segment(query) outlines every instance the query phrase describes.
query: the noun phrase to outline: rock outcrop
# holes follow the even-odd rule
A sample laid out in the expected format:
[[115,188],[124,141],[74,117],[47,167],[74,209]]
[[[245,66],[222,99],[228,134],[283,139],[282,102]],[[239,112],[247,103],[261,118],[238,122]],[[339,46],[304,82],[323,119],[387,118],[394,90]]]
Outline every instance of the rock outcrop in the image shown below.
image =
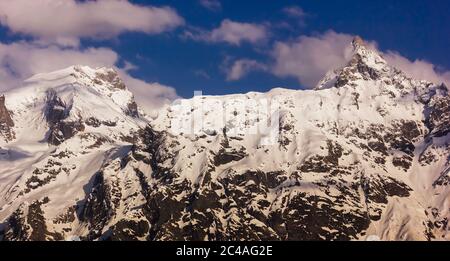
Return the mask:
[[0,133],[3,137],[5,140],[9,140],[13,139],[14,135],[14,131],[13,133],[12,127],[14,127],[14,123],[10,113],[6,107],[5,103],[5,99],[6,99],[4,95],[0,95]]

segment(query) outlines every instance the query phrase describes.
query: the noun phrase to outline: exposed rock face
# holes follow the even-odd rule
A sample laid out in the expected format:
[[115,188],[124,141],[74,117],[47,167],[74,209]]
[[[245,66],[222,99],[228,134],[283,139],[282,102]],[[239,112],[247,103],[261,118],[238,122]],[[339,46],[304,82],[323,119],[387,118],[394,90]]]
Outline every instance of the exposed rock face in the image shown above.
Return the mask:
[[110,69],[105,72],[100,72],[96,73],[96,77],[93,81],[97,84],[102,84],[102,81],[105,82],[111,83],[113,87],[118,89],[125,90],[126,88],[125,84],[123,82],[116,71],[112,69]]
[[66,107],[68,106],[62,102],[52,90],[48,94],[47,107],[45,115],[49,126],[48,142],[54,145],[58,145],[68,139],[72,138],[76,133],[84,130],[85,126],[81,120],[65,120],[69,116],[68,111],[71,109]]
[[10,113],[6,107],[5,102],[5,96],[1,95],[3,96],[0,96],[0,133],[4,138],[5,140],[9,140],[13,139],[14,135],[14,132],[12,131],[12,127],[14,127],[14,123],[11,117]]
[[138,107],[136,102],[132,101],[134,102],[132,102],[127,105],[127,109],[126,114],[132,117],[136,117],[135,118],[139,117]]
[[10,114],[5,105],[5,96],[1,95],[3,96],[0,96],[0,124],[10,127],[14,127],[14,123],[10,115]]
[[8,220],[8,226],[12,228],[4,234],[4,240],[18,240],[22,241],[27,240],[35,241],[56,240],[63,240],[60,234],[52,233],[47,230],[46,220],[44,216],[44,212],[42,210],[42,206],[48,203],[49,201],[48,197],[44,197],[41,201],[37,200],[33,202],[28,206],[24,204],[19,207]]
[[426,123],[429,129],[431,134],[438,137],[446,136],[450,131],[450,97],[447,92],[445,87],[440,90],[445,94],[441,96],[435,96],[428,102],[426,114],[427,114]]

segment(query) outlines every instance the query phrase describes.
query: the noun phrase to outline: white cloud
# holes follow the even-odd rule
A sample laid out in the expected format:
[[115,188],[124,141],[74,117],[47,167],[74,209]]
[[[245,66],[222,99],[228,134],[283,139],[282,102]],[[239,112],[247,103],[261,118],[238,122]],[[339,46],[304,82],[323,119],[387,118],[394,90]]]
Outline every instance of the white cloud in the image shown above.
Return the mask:
[[226,42],[231,44],[238,45],[245,41],[252,43],[256,43],[263,40],[267,39],[268,33],[265,27],[261,25],[249,23],[244,23],[234,22],[230,20],[226,19],[221,24],[219,28],[213,30],[210,35],[211,41],[216,42]]
[[[38,73],[48,72],[64,68],[76,64],[88,65],[92,67],[111,66],[115,64],[118,59],[117,54],[112,50],[104,48],[89,48],[84,50],[61,48],[56,46],[44,47],[32,43],[24,42],[17,42],[10,44],[4,44],[0,43],[0,74],[5,76],[0,83],[0,89],[7,89],[15,87],[24,79]],[[3,79],[7,79],[8,85],[5,85]]]
[[239,46],[244,42],[248,42],[254,44],[267,40],[269,33],[266,27],[263,25],[251,23],[244,23],[232,21],[228,19],[224,19],[219,27],[214,29],[211,31],[205,31],[201,29],[195,28],[191,31],[186,31],[184,36],[191,39],[199,41],[212,42],[224,42],[230,44]]
[[302,36],[292,42],[277,42],[272,53],[275,63],[272,69],[273,73],[278,76],[293,76],[297,78],[301,84],[307,87],[314,87],[329,70],[340,67],[346,63],[350,57],[351,53],[350,44],[354,36],[344,34],[340,34],[330,31],[321,35],[309,37],[307,36]]
[[170,30],[185,23],[183,18],[178,15],[176,11],[168,7],[152,7],[136,5],[124,0],[102,0],[92,1],[60,0],[16,0],[12,1],[0,0],[0,23],[8,28],[13,32],[33,36],[38,41],[45,44],[52,43],[68,46],[78,46],[80,38],[111,38],[127,31],[143,32],[150,34],[155,34]]
[[222,8],[221,2],[218,0],[199,0],[200,5],[207,9],[208,9],[212,11],[220,11]]
[[[303,86],[309,88],[313,88],[325,75],[329,71],[340,67],[346,64],[352,56],[352,49],[350,44],[355,35],[337,33],[333,31],[328,31],[323,34],[315,36],[303,36],[293,41],[287,42],[277,42],[272,53],[275,62],[271,69],[272,73],[278,76],[291,76],[296,77]],[[385,53],[380,52],[389,64],[403,71],[415,79],[426,80],[437,83],[443,83],[450,84],[450,71],[444,72],[439,72],[434,65],[426,61],[420,60],[411,61],[397,53],[392,51],[388,51]],[[377,44],[373,42],[368,43],[372,48],[376,48]]]
[[88,1],[66,0],[16,0],[12,1],[0,0],[0,25],[8,27],[11,32],[31,36],[33,41],[22,41],[6,44],[0,42],[0,92],[19,86],[23,80],[35,74],[57,70],[76,64],[86,65],[92,67],[99,67],[103,66],[112,67],[118,70],[129,89],[135,94],[137,102],[145,109],[152,109],[170,100],[177,98],[176,92],[173,88],[156,83],[149,83],[132,77],[129,72],[138,68],[125,60],[123,68],[115,67],[119,60],[118,54],[109,48],[78,48],[80,39],[85,38],[102,39],[114,37],[124,32],[130,31],[154,34],[170,30],[185,23],[183,18],[178,15],[176,11],[168,7],[152,7],[133,4],[126,0],[104,0]]
[[283,12],[287,15],[291,17],[300,18],[302,18],[306,16],[306,14],[302,8],[297,6],[291,6],[283,8]]
[[228,68],[226,72],[227,74],[227,80],[229,81],[233,81],[238,80],[245,76],[247,74],[252,71],[263,71],[267,70],[267,66],[266,65],[256,61],[257,60],[245,59],[241,59],[235,61],[230,68]]
[[130,76],[126,70],[127,66],[122,69],[115,67],[119,58],[117,54],[110,49],[104,48],[89,48],[82,50],[71,48],[64,48],[56,46],[43,47],[34,43],[22,42],[15,42],[17,43],[7,44],[0,43],[0,91],[4,91],[19,86],[23,80],[35,74],[57,70],[78,64],[94,67],[106,66],[116,68],[120,73],[126,85],[135,94],[138,104],[145,109],[151,109],[161,105],[165,102],[177,98],[176,91],[172,88],[156,83],[148,83]]
[[443,83],[450,87],[450,71],[443,72],[439,72],[436,67],[436,66],[431,63],[424,60],[417,59],[412,61],[400,55],[399,53],[391,51],[387,51],[383,56],[387,61],[390,64],[400,69],[409,75],[416,79],[422,80],[422,79],[430,81],[438,84]]
[[127,72],[135,70],[139,69],[137,68],[139,67],[134,64],[130,62],[126,61],[125,61],[122,69]]
[[118,69],[118,71],[122,79],[130,91],[134,94],[136,102],[140,105],[139,106],[148,112],[150,112],[156,108],[175,100],[175,99],[179,98],[177,94],[175,89],[169,86],[163,85],[159,83],[149,83],[131,76],[126,72],[122,70]]

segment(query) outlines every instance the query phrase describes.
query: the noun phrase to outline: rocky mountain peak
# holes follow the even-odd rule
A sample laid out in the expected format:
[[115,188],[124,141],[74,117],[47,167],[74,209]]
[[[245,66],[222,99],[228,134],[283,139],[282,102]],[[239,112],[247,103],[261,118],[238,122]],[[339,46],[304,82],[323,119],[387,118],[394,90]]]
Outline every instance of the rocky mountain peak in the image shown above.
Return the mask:
[[[54,92],[56,91],[55,95],[61,98],[68,104],[72,104],[73,100],[72,96],[77,93],[79,97],[80,92],[84,92],[84,88],[92,88],[96,96],[102,97],[107,100],[111,100],[116,104],[120,106],[123,110],[127,112],[131,106],[133,110],[137,110],[133,94],[129,91],[119,75],[118,71],[113,68],[107,67],[100,67],[94,68],[89,66],[79,65],[74,65],[62,70],[44,74],[39,74],[27,80],[41,86],[44,85],[49,89],[46,91]],[[67,85],[78,86],[68,93],[63,87],[60,93],[57,89],[63,85]],[[84,105],[90,106],[88,103]]]
[[383,74],[393,71],[381,54],[377,51],[375,47],[358,36],[356,36],[351,43],[352,53],[349,60],[343,67],[334,69],[327,73],[325,77],[319,82],[315,89],[317,90],[321,89],[325,89],[333,87],[337,87],[338,88],[349,84],[352,85],[356,85],[355,81],[361,80],[366,81],[373,80],[375,81],[380,79]]
[[355,36],[352,42],[352,44],[355,48],[359,46],[365,45],[365,43],[363,39],[359,36]]
[[77,84],[87,86],[100,86],[105,87],[111,91],[116,91],[127,90],[125,83],[122,80],[118,72],[114,68],[104,67],[100,67],[94,68],[89,66],[81,65],[74,65],[63,69],[47,73],[36,74],[25,81],[27,83],[35,84],[37,83],[42,84],[42,82],[46,82],[53,83],[60,82],[64,84]]
[[88,78],[92,80],[94,84],[103,85],[110,85],[111,89],[126,90],[126,86],[120,77],[117,71],[113,68],[105,67],[93,68],[86,66],[77,65],[72,67],[75,72],[74,76],[77,78],[82,77]]
[[365,63],[370,66],[374,66],[378,64],[387,64],[387,63],[383,58],[374,45],[369,42],[364,41],[361,37],[357,36],[352,40],[353,54],[352,58],[349,62],[361,62]]
[[[0,115],[0,122],[3,129],[0,135],[8,141],[18,142],[27,137],[25,129],[38,130],[43,131],[34,135],[36,138],[54,145],[58,145],[84,132],[92,131],[96,132],[100,130],[108,135],[114,133],[127,134],[129,129],[135,126],[140,114],[133,95],[127,88],[116,70],[104,67],[98,68],[92,68],[88,66],[75,65],[63,69],[51,72],[36,74],[25,81],[23,86],[6,93],[8,98],[8,110],[4,105],[4,97],[1,98]],[[10,118],[14,114],[14,123]],[[16,135],[12,135],[14,131]]]

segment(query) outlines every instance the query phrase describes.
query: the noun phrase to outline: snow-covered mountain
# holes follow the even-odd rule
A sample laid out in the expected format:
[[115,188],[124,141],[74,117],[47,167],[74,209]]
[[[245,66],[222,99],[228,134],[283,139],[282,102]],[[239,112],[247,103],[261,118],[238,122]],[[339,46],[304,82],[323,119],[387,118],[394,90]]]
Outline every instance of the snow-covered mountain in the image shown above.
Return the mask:
[[[447,86],[413,79],[387,63],[382,56],[358,38],[353,43],[353,56],[347,65],[329,72],[314,90],[290,90],[278,88],[266,93],[253,93],[222,96],[203,96],[164,106],[152,119],[137,107],[131,94],[113,69],[74,66],[60,71],[37,75],[25,81],[23,87],[6,93],[0,100],[0,235],[3,240],[362,240],[377,238],[384,240],[450,240],[450,167],[450,99]],[[267,133],[245,131],[260,124],[263,117],[255,106],[242,106],[242,101],[277,101],[276,139],[269,139]],[[175,122],[190,127],[197,115],[209,126],[192,131],[174,131]]]

